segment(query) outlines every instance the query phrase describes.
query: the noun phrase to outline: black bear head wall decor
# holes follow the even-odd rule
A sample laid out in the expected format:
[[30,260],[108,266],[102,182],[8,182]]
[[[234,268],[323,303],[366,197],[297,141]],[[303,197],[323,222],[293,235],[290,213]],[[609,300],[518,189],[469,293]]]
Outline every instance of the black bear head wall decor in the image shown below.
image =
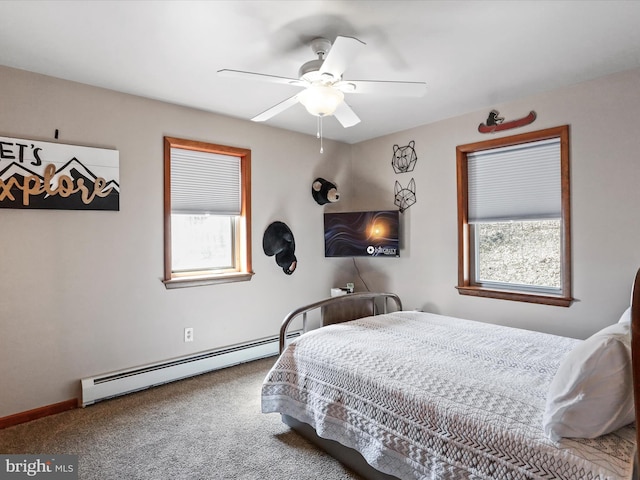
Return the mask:
[[316,178],[312,185],[312,195],[314,199],[319,205],[323,205],[329,203],[334,203],[339,201],[340,195],[337,190],[336,185],[328,181],[323,178]]
[[290,275],[294,272],[297,266],[297,259],[295,255],[295,242],[293,234],[289,228],[285,223],[279,221],[275,221],[268,226],[263,235],[263,248],[264,252],[267,256],[271,256],[275,255],[275,259],[278,266],[282,268],[285,274]]
[[415,149],[415,141],[411,140],[408,145],[400,147],[397,145],[393,145],[392,165],[396,174],[410,172],[414,170],[417,160],[417,155]]

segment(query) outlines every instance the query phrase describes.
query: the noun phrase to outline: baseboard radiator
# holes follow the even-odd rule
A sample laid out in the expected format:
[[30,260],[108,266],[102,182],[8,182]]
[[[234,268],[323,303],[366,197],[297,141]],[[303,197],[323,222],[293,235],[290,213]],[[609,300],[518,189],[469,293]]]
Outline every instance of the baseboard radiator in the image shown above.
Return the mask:
[[[87,378],[81,379],[82,399],[82,406],[86,407],[99,401],[183,379],[216,370],[267,357],[278,355],[279,339],[278,336],[225,348],[200,353],[163,362]],[[291,339],[300,335],[302,331],[293,331],[287,338]]]

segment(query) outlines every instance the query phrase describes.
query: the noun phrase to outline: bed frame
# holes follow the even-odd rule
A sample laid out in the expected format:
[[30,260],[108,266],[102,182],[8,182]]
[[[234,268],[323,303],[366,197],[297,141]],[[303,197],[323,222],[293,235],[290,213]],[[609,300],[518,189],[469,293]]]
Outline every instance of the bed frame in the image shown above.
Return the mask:
[[[280,333],[280,354],[284,350],[288,327],[294,319],[302,316],[303,321],[306,325],[306,316],[310,311],[321,309],[321,326],[352,320],[363,317],[388,312],[388,300],[393,300],[395,304],[395,310],[402,310],[402,303],[397,295],[389,293],[367,293],[355,293],[326,299],[299,308],[289,313],[282,322]],[[371,467],[357,451],[346,447],[337,442],[319,437],[312,427],[292,417],[282,414],[282,421],[295,431],[368,480],[397,480],[396,477],[385,474]],[[634,403],[636,412],[640,412],[640,269],[638,269],[634,281],[631,298],[631,339]],[[633,479],[639,480],[638,465],[639,456],[637,448],[636,451]],[[636,415],[636,446],[640,445],[640,424]]]
[[388,312],[388,302],[392,299],[395,303],[395,310],[402,310],[402,304],[400,298],[395,294],[387,293],[362,292],[347,294],[329,298],[301,307],[290,312],[285,318],[282,323],[279,336],[279,354],[283,352],[288,329],[292,321],[299,317],[303,319],[303,330],[306,332],[307,314],[320,308],[321,316],[321,326],[325,326]]
[[640,411],[640,269],[637,270],[632,290],[631,299],[631,337],[632,359],[634,402],[636,417],[635,423],[636,429],[636,448],[635,465],[633,478],[637,480],[639,476],[638,467],[640,464],[639,460],[640,438],[640,423],[638,419],[638,415]]

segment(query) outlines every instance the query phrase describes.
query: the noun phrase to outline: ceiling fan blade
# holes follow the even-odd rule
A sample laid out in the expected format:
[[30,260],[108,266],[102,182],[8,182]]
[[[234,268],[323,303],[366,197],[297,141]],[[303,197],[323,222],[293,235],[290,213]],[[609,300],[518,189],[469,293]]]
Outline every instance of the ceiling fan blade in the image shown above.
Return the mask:
[[357,124],[360,122],[360,119],[346,102],[342,101],[333,114],[343,127],[347,128]]
[[373,94],[395,96],[422,97],[426,92],[426,83],[422,82],[408,82],[386,81],[373,81],[350,80],[339,82],[333,85],[337,88],[346,93],[369,94]]
[[297,103],[298,103],[298,95],[295,95],[273,106],[261,113],[250,119],[253,121],[259,122],[267,120],[284,111]]
[[338,36],[335,40],[323,62],[319,72],[321,73],[330,73],[336,80],[340,79],[352,60],[366,44],[354,37]]
[[257,73],[226,69],[222,69],[217,72],[220,76],[245,79],[248,80],[266,81],[266,82],[283,84],[304,87],[308,85],[305,82],[297,79]]

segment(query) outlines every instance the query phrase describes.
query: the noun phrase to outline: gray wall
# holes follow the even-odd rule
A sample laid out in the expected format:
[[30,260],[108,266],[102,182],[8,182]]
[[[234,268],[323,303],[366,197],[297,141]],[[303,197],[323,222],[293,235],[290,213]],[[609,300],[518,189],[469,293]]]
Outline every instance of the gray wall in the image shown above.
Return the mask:
[[[393,208],[393,184],[416,178],[418,203],[402,214],[404,239],[401,259],[357,259],[358,269],[371,290],[396,291],[407,307],[584,338],[617,318],[628,303],[632,277],[640,263],[640,227],[635,209],[640,204],[638,154],[640,150],[640,71],[633,71],[496,107],[508,120],[536,110],[539,118],[531,126],[509,132],[516,133],[564,124],[571,124],[574,294],[578,301],[568,308],[459,296],[454,287],[457,277],[455,146],[488,138],[476,131],[489,109],[351,146],[325,141],[325,155],[319,155],[316,137],[296,134],[261,125],[6,68],[0,66],[0,135],[52,141],[55,129],[60,131],[59,141],[120,150],[121,212],[28,211],[0,209],[3,229],[0,310],[0,417],[73,398],[79,394],[79,378],[275,335],[285,314],[295,307],[327,296],[330,287],[352,281],[363,288],[350,259],[323,259],[322,214],[325,209],[311,199],[310,184],[317,175],[337,182],[342,195],[340,204],[325,207],[331,210]],[[253,249],[254,279],[250,282],[172,290],[163,287],[162,176],[162,138],[164,134],[252,149]],[[261,249],[263,229],[273,220],[284,220],[295,233],[299,268],[289,277]],[[419,160],[414,172],[395,176],[390,165],[393,144],[405,145],[415,139]],[[184,343],[182,337],[184,326],[195,327],[195,342]]]
[[[403,214],[405,246],[400,259],[359,261],[364,278],[383,275],[388,288],[401,294],[406,308],[419,308],[429,311],[582,338],[615,321],[629,304],[631,282],[640,263],[640,222],[638,215],[640,194],[640,70],[634,70],[502,105],[493,105],[506,120],[520,118],[535,109],[539,118],[529,126],[494,134],[504,136],[568,124],[570,128],[573,276],[573,293],[577,301],[569,308],[538,305],[501,300],[462,296],[457,293],[457,245],[456,146],[489,139],[492,135],[477,132],[478,124],[486,120],[489,109],[380,138],[354,146],[352,151],[353,180],[358,207],[392,207],[394,180],[404,185],[415,177],[417,202]],[[395,175],[390,164],[393,144],[406,145],[415,139],[418,161],[414,172]]]
[[[320,156],[318,139],[265,126],[16,70],[0,67],[0,136],[52,141],[56,128],[60,133],[59,142],[117,149],[120,155],[121,211],[117,212],[44,211],[0,209],[2,265],[0,277],[0,417],[69,399],[78,395],[80,378],[276,335],[284,315],[300,304],[326,297],[334,281],[331,269],[323,260],[322,209],[311,197],[311,183],[318,175],[335,181],[347,197],[350,146],[325,140],[324,154]],[[163,284],[163,136],[167,135],[252,149],[252,187],[253,267],[256,274],[250,282],[167,290]],[[288,277],[262,250],[262,235],[267,225],[276,219],[286,222],[294,233],[299,266],[294,274]],[[183,328],[194,327],[195,342],[183,343]]]

